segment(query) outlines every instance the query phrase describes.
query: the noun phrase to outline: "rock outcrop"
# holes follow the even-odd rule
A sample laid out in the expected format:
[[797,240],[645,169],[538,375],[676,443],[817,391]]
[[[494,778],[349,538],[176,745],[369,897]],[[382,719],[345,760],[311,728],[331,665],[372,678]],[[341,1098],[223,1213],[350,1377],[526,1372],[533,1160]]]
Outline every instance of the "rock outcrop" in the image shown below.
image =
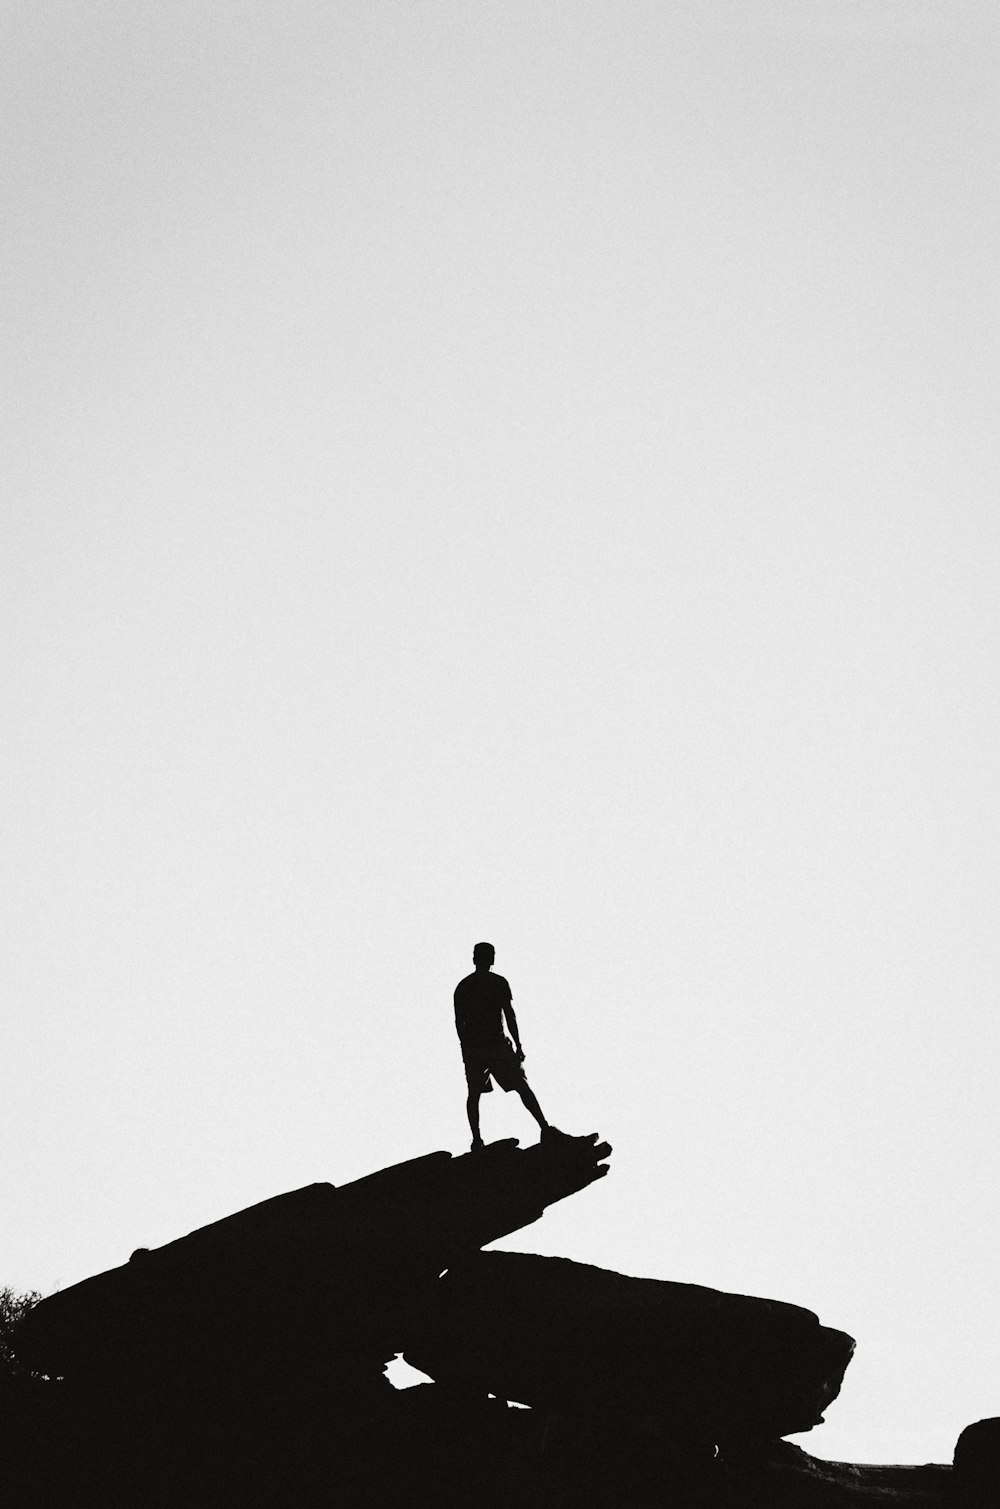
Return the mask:
[[438,1304],[404,1348],[406,1360],[438,1381],[459,1384],[547,1411],[654,1419],[670,1436],[711,1445],[748,1439],[766,1440],[811,1429],[838,1392],[855,1344],[850,1336],[823,1326],[812,1312],[787,1303],[729,1294],[694,1285],[630,1277],[564,1259],[505,1252],[480,1253],[445,1274],[437,1289]]
[[401,1349],[407,1319],[426,1304],[440,1272],[481,1246],[538,1220],[548,1205],[580,1190],[606,1173],[611,1149],[595,1135],[518,1148],[516,1141],[494,1143],[481,1153],[455,1157],[441,1151],[394,1166],[339,1188],[322,1182],[264,1201],[156,1249],[137,1249],[128,1263],[48,1297],[31,1312],[18,1340],[22,1358],[36,1371],[78,1379],[178,1380],[239,1375],[245,1392],[248,1379],[317,1370],[352,1388],[365,1377],[378,1378],[385,1363]]
[[[0,1382],[1,1500],[15,1509],[330,1509],[399,1509],[427,1501],[445,1509],[857,1509],[879,1504],[928,1508],[950,1504],[951,1468],[860,1467],[819,1461],[779,1438],[814,1426],[840,1387],[854,1342],[796,1305],[613,1273],[569,1260],[479,1249],[539,1218],[547,1206],[606,1175],[610,1148],[595,1135],[520,1149],[510,1141],[462,1158],[436,1152],[338,1188],[322,1183],[273,1198],[155,1249],[136,1248],[129,1262],[40,1301],[14,1337],[22,1371]],[[980,1429],[961,1449],[966,1507],[989,1475],[992,1431]],[[435,1381],[402,1391],[390,1387],[383,1366],[400,1351]]]
[[957,1505],[1000,1504],[1000,1417],[989,1417],[977,1421],[964,1428],[958,1439],[953,1456],[955,1497]]

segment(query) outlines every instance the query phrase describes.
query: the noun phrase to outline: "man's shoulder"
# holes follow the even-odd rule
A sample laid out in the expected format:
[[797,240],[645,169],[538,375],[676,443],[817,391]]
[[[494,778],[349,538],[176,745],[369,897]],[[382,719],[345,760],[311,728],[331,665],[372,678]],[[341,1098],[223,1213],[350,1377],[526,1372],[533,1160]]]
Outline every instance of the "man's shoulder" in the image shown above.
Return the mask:
[[485,974],[475,971],[459,981],[453,993],[457,999],[460,995],[471,994],[481,997],[498,996],[508,999],[512,996],[511,988],[506,978],[491,971]]

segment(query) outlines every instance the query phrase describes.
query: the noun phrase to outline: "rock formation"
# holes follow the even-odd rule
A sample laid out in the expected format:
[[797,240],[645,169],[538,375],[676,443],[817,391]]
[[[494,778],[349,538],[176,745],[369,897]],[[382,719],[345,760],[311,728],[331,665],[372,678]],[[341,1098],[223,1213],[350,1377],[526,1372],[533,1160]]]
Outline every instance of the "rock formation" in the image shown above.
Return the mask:
[[20,1332],[19,1351],[37,1371],[83,1380],[213,1376],[317,1369],[341,1379],[345,1387],[380,1376],[385,1363],[401,1350],[407,1319],[431,1301],[438,1275],[467,1254],[540,1218],[547,1206],[605,1175],[611,1149],[594,1135],[519,1149],[515,1140],[491,1145],[484,1153],[455,1158],[441,1151],[394,1166],[339,1188],[321,1182],[265,1201],[156,1249],[138,1249],[127,1264],[68,1288],[39,1303]]
[[972,1423],[963,1430],[956,1443],[953,1460],[955,1479],[954,1484],[956,1504],[966,1506],[1000,1502],[1000,1418],[990,1417]]
[[447,1272],[438,1285],[437,1304],[405,1348],[405,1359],[438,1381],[459,1384],[547,1411],[653,1418],[672,1435],[711,1446],[730,1441],[771,1439],[813,1428],[837,1393],[855,1344],[850,1336],[821,1326],[815,1314],[790,1304],[723,1293],[699,1286],[630,1277],[562,1259],[504,1252],[481,1253]]
[[[817,1461],[780,1437],[815,1426],[840,1387],[854,1342],[796,1305],[614,1273],[567,1260],[480,1249],[538,1219],[548,1205],[606,1175],[610,1148],[595,1135],[527,1148],[505,1141],[474,1155],[430,1154],[338,1188],[321,1183],[270,1199],[156,1249],[137,1248],[128,1262],[39,1302],[14,1338],[24,1371],[0,1395],[6,1509],[285,1509],[389,1509],[426,1502],[447,1509],[823,1509],[950,1504],[951,1468],[870,1468]],[[400,1392],[386,1381],[384,1365],[400,1352],[435,1381]],[[989,1476],[983,1429],[967,1446],[966,1505]]]

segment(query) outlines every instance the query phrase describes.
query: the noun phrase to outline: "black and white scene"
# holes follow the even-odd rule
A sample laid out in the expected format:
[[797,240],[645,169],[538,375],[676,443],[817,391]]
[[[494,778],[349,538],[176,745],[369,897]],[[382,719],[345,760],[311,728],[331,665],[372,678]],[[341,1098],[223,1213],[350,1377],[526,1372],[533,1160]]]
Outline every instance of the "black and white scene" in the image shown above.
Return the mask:
[[1000,1503],[1000,1198],[991,1154],[1000,1144],[1000,456],[1000,12],[983,0],[8,0],[0,26],[1,784],[0,1502],[15,1509],[991,1509]]

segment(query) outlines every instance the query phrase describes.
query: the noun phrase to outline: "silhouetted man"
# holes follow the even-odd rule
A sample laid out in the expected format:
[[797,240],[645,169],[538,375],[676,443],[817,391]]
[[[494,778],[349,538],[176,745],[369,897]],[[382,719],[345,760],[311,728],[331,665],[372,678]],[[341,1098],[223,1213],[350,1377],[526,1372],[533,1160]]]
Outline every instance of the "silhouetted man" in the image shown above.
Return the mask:
[[[481,1095],[492,1091],[491,1076],[504,1091],[516,1091],[541,1130],[542,1136],[561,1137],[565,1135],[548,1123],[526,1079],[522,1065],[524,1057],[513,1007],[510,987],[506,979],[491,972],[496,952],[490,943],[480,942],[473,949],[474,972],[460,981],[454,992],[455,1020],[462,1051],[468,1087],[467,1112],[475,1151],[484,1148],[479,1125],[479,1102]],[[511,1043],[504,1031],[504,1023],[510,1033]]]

